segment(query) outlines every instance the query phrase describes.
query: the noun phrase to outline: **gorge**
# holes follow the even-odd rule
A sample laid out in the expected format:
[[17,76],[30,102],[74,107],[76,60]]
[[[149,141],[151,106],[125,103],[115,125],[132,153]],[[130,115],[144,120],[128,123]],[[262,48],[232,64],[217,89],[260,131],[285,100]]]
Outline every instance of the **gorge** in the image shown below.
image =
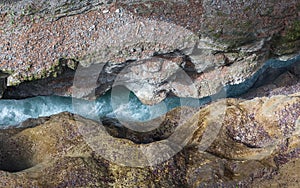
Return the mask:
[[[221,91],[213,96],[207,96],[200,99],[186,98],[179,98],[174,96],[170,96],[158,104],[152,105],[145,105],[132,93],[128,90],[124,89],[115,89],[114,96],[109,90],[107,93],[95,100],[88,101],[83,99],[78,99],[70,97],[56,96],[41,96],[17,100],[9,99],[11,100],[5,99],[5,93],[3,100],[0,100],[0,107],[2,110],[0,117],[0,121],[2,126],[16,125],[29,118],[35,118],[53,115],[62,112],[68,112],[73,113],[96,120],[99,120],[104,117],[116,117],[113,113],[117,113],[119,118],[121,118],[133,121],[145,121],[153,119],[163,115],[172,109],[179,106],[184,106],[199,107],[219,99],[229,97],[238,97],[242,95],[247,95],[247,91],[252,90],[260,86],[268,84],[268,82],[273,81],[282,74],[289,72],[296,77],[289,80],[284,80],[286,88],[290,82],[296,83],[299,78],[300,72],[295,68],[300,67],[299,63],[300,57],[299,56],[287,61],[269,60],[250,78],[239,84],[233,85],[228,85],[221,89]],[[118,101],[118,106],[113,108],[110,100],[114,100]],[[76,108],[76,105],[80,105],[80,109]],[[26,87],[35,87],[33,84]],[[287,94],[291,94],[296,91],[285,93]],[[115,98],[125,98],[122,100]]]
[[231,0],[126,0],[122,1],[112,0],[3,0],[0,5],[0,187],[174,187],[299,187],[300,151],[300,2],[296,0],[249,1]]

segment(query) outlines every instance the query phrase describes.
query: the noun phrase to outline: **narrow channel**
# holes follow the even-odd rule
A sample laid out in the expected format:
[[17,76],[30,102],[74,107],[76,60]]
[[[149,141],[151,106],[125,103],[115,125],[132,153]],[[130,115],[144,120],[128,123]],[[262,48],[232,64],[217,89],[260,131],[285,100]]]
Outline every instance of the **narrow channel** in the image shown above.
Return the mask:
[[[163,115],[172,109],[179,106],[188,106],[199,107],[219,98],[230,97],[238,97],[245,93],[254,87],[260,86],[264,84],[261,78],[266,79],[272,72],[276,72],[277,76],[285,71],[289,71],[290,66],[300,66],[300,56],[286,61],[282,61],[271,59],[266,62],[252,77],[239,84],[225,86],[221,92],[226,93],[226,96],[219,94],[199,99],[185,98],[181,98],[170,96],[160,103],[152,106],[143,104],[132,92],[125,92],[125,95],[129,93],[129,98],[127,103],[121,104],[116,108],[112,108],[111,101],[112,97],[110,91],[96,100],[94,101],[90,101],[79,99],[75,99],[71,97],[51,96],[39,96],[30,98],[15,100],[17,99],[0,99],[0,105],[1,112],[0,115],[0,127],[4,128],[8,126],[15,126],[29,118],[37,118],[51,115],[66,111],[84,116],[91,119],[98,120],[104,117],[114,118],[115,117],[122,118],[133,121],[147,121]],[[74,104],[80,105],[80,111],[74,109]],[[119,96],[113,96],[116,97],[124,97],[121,92]]]

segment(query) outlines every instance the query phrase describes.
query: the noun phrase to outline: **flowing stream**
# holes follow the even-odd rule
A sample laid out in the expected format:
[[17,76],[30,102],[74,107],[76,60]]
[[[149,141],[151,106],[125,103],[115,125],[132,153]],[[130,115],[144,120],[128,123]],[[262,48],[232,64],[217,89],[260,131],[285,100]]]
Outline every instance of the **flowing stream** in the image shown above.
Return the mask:
[[[16,125],[29,118],[34,118],[48,116],[66,111],[84,116],[91,119],[98,120],[103,117],[116,117],[134,121],[146,121],[160,116],[181,104],[180,98],[176,97],[169,97],[162,102],[156,105],[150,106],[144,104],[132,93],[129,94],[129,101],[114,108],[111,104],[111,97],[110,92],[106,93],[106,94],[94,101],[90,101],[72,98],[73,97],[47,96],[41,96],[19,100],[0,100],[0,107],[1,111],[0,116],[0,126]],[[195,100],[196,99],[185,99],[185,105],[192,106]],[[123,97],[121,92],[119,97]],[[191,100],[190,105],[187,102]]]
[[[157,105],[150,106],[142,104],[138,98],[133,93],[127,92],[124,93],[120,92],[117,97],[124,97],[123,94],[128,99],[125,103],[121,103],[116,107],[111,104],[111,92],[107,92],[106,94],[94,101],[88,101],[79,99],[75,99],[71,97],[47,96],[41,96],[19,100],[8,99],[10,100],[2,99],[0,101],[0,107],[1,111],[0,116],[0,126],[4,127],[13,125],[17,125],[28,118],[36,118],[55,114],[66,111],[84,116],[91,119],[98,120],[103,117],[113,117],[122,118],[133,121],[146,121],[162,115],[174,108],[178,106],[189,106],[198,107],[208,103],[219,98],[230,97],[236,97],[250,89],[254,84],[260,75],[262,75],[269,67],[274,69],[287,67],[300,61],[300,56],[287,61],[271,60],[267,61],[252,77],[244,81],[243,83],[235,85],[225,86],[222,91],[218,94],[200,99],[169,97]],[[225,93],[227,95],[223,95],[222,92]]]

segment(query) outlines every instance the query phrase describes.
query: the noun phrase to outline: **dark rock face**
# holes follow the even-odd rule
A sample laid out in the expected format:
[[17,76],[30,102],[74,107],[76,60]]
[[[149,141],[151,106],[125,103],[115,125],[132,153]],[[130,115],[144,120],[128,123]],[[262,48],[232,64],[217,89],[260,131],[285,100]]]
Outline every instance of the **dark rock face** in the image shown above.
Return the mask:
[[0,70],[0,98],[1,98],[3,94],[6,89],[7,85],[7,80],[8,74],[2,73]]
[[244,98],[249,99],[256,97],[262,97],[264,96],[269,97],[275,95],[287,95],[299,92],[300,90],[300,85],[299,81],[300,77],[300,62],[298,62],[290,66],[279,69],[273,69],[271,68],[267,70],[265,74],[258,78],[252,89],[251,89],[246,93],[240,96],[240,97]]
[[57,76],[53,77],[47,77],[47,78],[30,81],[27,81],[22,83],[17,86],[9,86],[6,90],[4,94],[3,98],[8,99],[19,99],[37,96],[48,96],[52,95],[69,96],[71,95],[71,86],[72,88],[75,72],[75,71],[69,68],[65,67]]
[[[193,109],[179,108],[168,113],[156,131],[144,132],[142,136],[133,132],[125,127],[113,126],[114,122],[105,121],[105,127],[96,122],[71,114],[63,113],[46,118],[28,120],[19,127],[0,130],[1,139],[0,156],[0,185],[9,187],[18,186],[65,187],[75,186],[108,187],[150,187],[154,186],[167,187],[191,187],[214,186],[228,187],[232,186],[267,185],[278,183],[292,186],[300,176],[295,176],[292,182],[282,180],[277,183],[278,173],[285,173],[291,162],[299,159],[299,126],[300,100],[299,93],[292,96],[274,96],[270,98],[258,98],[247,101],[228,99],[211,104],[195,113]],[[161,143],[168,139],[171,147],[180,138],[170,136],[179,130],[182,136],[189,127],[193,128],[184,147],[176,153],[160,163],[150,166],[146,165],[137,167],[121,165],[110,160],[121,158],[126,160],[141,161],[144,156],[136,155],[133,149],[143,150],[145,155],[149,154],[145,149]],[[110,153],[110,158],[95,146],[107,138],[112,139],[111,146],[126,146],[115,152]],[[226,105],[225,116],[220,116],[219,109],[222,104]],[[83,132],[97,127],[104,131],[92,132],[88,135]],[[164,153],[159,153],[154,159],[161,158]],[[179,120],[179,116],[187,117]],[[205,144],[207,149],[201,150]],[[161,137],[157,138],[157,132]],[[152,162],[150,157],[148,162]]]

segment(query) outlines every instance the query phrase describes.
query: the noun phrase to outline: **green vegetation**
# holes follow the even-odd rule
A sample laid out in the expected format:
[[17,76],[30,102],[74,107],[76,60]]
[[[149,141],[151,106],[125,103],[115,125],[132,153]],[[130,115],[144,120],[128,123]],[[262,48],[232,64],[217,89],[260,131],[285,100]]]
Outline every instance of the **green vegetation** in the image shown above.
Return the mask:
[[27,15],[32,15],[36,13],[37,11],[38,13],[38,9],[33,5],[28,5],[22,12],[22,14]]
[[287,41],[294,41],[300,39],[300,21],[297,20],[296,22],[295,20],[292,26],[287,32],[285,37]]
[[11,25],[14,25],[15,23],[15,13],[12,11],[9,13],[10,19],[9,21]]
[[288,28],[284,34],[285,35],[279,36],[280,35],[275,36],[272,40],[272,45],[274,49],[275,54],[279,55],[286,54],[290,54],[294,52],[294,51],[298,44],[299,46],[300,34],[300,21],[296,20],[297,21],[294,21],[292,25]]
[[213,33],[212,34],[213,38],[216,39],[220,38],[222,36],[222,32],[215,32]]

